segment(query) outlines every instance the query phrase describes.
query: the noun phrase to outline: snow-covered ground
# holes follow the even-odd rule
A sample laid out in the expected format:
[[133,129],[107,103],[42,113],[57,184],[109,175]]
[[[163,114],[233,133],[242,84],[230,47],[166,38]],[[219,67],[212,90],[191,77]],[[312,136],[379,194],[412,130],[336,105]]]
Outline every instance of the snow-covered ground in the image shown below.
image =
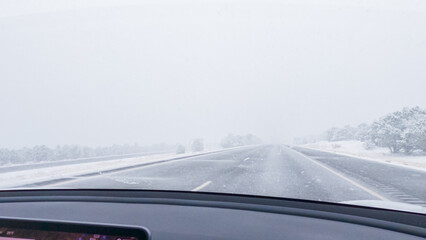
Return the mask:
[[376,147],[373,149],[368,150],[364,148],[364,142],[358,141],[350,140],[352,141],[339,141],[333,142],[323,141],[301,145],[303,147],[315,149],[341,154],[357,157],[370,160],[378,161],[410,167],[418,168],[426,170],[426,156],[416,155],[411,155],[409,156],[401,154],[393,154],[386,148]]
[[53,161],[49,160],[39,161],[29,161],[22,163],[6,163],[0,162],[0,168],[4,168],[20,166],[35,165],[40,165],[48,163],[53,163],[53,162],[57,163],[59,162],[65,164],[72,162],[81,161],[92,160],[108,158],[117,158],[115,159],[124,158],[131,158],[138,154],[143,155],[143,154],[147,155],[151,155],[164,153],[166,152],[142,152],[140,153],[129,154],[119,155],[114,155],[100,156],[92,157],[76,158],[59,160]]
[[[64,178],[72,178],[76,176],[91,173],[103,172],[108,170],[148,163],[156,162],[170,159],[178,157],[190,156],[196,154],[205,153],[203,152],[199,152],[195,153],[175,154],[174,153],[160,154],[138,157],[127,158],[87,163],[82,163],[69,165],[50,167],[35,169],[10,172],[0,174],[0,189],[14,188],[28,184]],[[211,153],[215,151],[207,151]]]

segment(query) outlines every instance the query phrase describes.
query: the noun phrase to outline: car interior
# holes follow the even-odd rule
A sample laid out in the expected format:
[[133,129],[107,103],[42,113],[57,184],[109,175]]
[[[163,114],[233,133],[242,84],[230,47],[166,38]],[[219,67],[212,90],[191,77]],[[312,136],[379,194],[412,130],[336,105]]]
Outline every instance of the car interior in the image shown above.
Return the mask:
[[43,239],[135,239],[139,240],[156,239],[283,239],[303,240],[302,239],[334,239],[338,240],[359,239],[422,239],[426,237],[426,217],[422,214],[357,206],[293,199],[227,194],[169,191],[114,190],[17,190],[0,192],[0,239],[35,239],[39,236],[44,236]]

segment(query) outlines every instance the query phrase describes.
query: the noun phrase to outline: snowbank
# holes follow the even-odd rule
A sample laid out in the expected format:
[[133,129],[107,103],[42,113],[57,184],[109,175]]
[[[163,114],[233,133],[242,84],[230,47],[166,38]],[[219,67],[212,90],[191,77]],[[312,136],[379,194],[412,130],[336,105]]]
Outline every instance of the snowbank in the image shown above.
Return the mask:
[[368,150],[364,148],[364,143],[360,141],[350,140],[352,141],[337,141],[333,142],[323,141],[301,145],[303,147],[304,147],[346,155],[365,159],[370,160],[379,161],[397,165],[418,168],[426,170],[426,156],[419,156],[411,155],[409,156],[401,154],[393,154],[386,148],[377,147],[373,149]]

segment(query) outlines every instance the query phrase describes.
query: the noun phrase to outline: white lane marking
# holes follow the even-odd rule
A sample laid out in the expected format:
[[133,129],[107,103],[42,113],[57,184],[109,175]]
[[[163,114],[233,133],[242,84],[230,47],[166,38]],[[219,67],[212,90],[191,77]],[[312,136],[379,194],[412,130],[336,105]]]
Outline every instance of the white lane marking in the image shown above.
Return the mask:
[[191,190],[192,191],[198,191],[205,187],[211,183],[211,181],[208,181],[199,186]]
[[243,160],[244,161],[246,161],[250,159],[250,157],[248,157]]
[[365,191],[381,200],[386,201],[391,201],[385,197],[384,197],[379,194],[356,182],[355,181],[348,178],[332,169],[328,167],[323,164],[316,161],[308,157],[304,157],[306,158],[318,165],[322,167],[340,177],[354,185]]

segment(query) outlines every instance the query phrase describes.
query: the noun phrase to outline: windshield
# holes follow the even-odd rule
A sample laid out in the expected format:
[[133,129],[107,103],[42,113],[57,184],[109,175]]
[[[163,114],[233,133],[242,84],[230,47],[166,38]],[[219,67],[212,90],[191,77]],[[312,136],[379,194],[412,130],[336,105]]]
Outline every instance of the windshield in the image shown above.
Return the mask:
[[374,0],[366,1],[344,0],[196,0],[146,0],[136,1],[94,0],[30,1],[0,0],[0,189],[88,189],[145,189],[211,192],[268,196],[371,206],[424,213],[426,205],[426,2],[414,0]]

